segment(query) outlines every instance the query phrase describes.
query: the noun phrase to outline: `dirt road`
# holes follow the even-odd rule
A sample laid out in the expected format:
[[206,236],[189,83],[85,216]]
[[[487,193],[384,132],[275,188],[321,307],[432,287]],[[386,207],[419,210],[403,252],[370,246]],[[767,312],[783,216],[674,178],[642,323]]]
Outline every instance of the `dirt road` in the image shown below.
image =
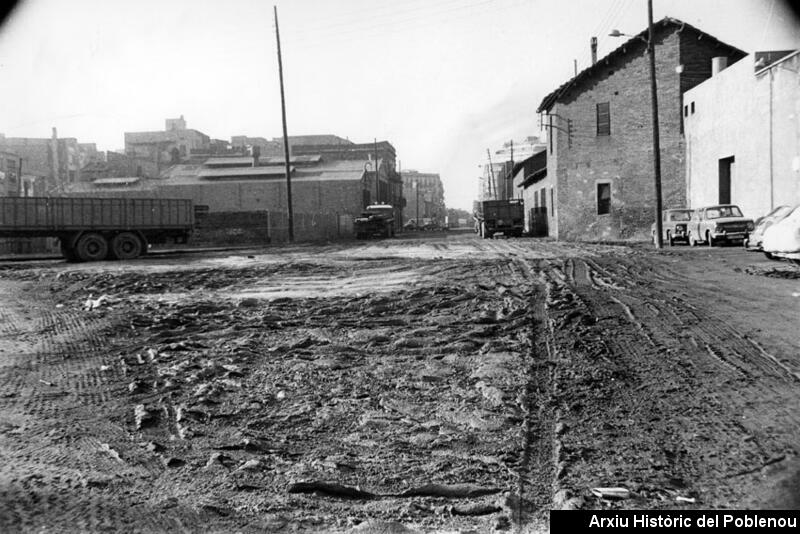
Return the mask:
[[[537,531],[546,529],[550,508],[798,508],[800,491],[800,268],[732,248],[663,250],[529,240],[479,240],[470,233],[423,238],[151,258],[125,263],[70,264],[59,262],[0,263],[0,531],[105,531],[336,532]],[[597,497],[592,488],[623,487],[630,493],[620,501]]]

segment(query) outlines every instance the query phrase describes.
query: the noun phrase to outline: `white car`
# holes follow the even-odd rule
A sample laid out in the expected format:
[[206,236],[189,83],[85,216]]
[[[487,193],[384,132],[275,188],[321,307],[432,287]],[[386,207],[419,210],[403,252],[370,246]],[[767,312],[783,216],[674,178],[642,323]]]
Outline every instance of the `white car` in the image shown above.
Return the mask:
[[769,227],[764,233],[762,243],[762,249],[767,257],[771,259],[784,258],[792,260],[796,263],[800,264],[800,205],[796,205],[793,209],[790,214],[783,219]]

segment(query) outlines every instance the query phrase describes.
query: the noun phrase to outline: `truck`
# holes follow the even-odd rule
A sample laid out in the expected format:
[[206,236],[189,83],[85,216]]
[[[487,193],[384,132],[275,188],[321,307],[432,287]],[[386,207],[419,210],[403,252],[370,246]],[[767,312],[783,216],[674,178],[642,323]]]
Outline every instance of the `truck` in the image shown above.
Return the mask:
[[524,230],[524,205],[522,199],[509,199],[505,200],[487,200],[474,202],[473,216],[475,223],[475,232],[485,239],[491,238],[496,234],[501,233],[507,237],[511,236],[520,237]]
[[194,228],[194,209],[192,201],[187,199],[105,198],[63,197],[1,197],[0,202],[0,237],[28,238],[37,237],[54,237],[59,239],[62,254],[68,261],[129,260],[147,253],[149,244],[170,242],[186,243]]
[[392,206],[387,204],[377,204],[367,206],[359,217],[354,218],[354,229],[357,239],[366,238],[376,236],[387,237],[391,237],[395,235],[394,220],[394,210]]

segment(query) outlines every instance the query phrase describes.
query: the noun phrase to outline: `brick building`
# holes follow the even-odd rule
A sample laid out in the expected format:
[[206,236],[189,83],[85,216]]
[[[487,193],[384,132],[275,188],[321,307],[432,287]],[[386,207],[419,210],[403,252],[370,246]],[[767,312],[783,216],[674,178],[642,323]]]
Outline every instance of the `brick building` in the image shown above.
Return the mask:
[[[226,241],[233,235],[250,235],[271,233],[271,239],[280,239],[279,233],[285,237],[286,187],[284,158],[280,156],[252,157],[240,156],[207,158],[202,164],[189,162],[170,166],[158,179],[134,176],[99,179],[92,183],[74,184],[68,194],[75,196],[122,196],[143,198],[189,198],[205,214],[205,235],[212,226]],[[351,144],[356,152],[330,150],[325,154],[316,154],[307,146],[296,146],[290,160],[293,203],[298,238],[326,237],[331,238],[352,235],[352,220],[368,204],[375,201],[376,180],[374,169],[374,152],[365,153],[360,145]],[[393,169],[394,149],[388,142],[378,143],[379,167],[378,184],[381,192],[391,191],[396,176],[398,186],[396,195],[383,201],[400,203],[401,195],[399,178]]]
[[404,224],[413,220],[419,224],[427,220],[440,224],[444,224],[447,214],[444,199],[444,189],[439,173],[425,173],[414,170],[407,170],[402,173],[403,196],[406,200],[404,211]]
[[[561,239],[609,239],[648,238],[654,217],[653,166],[650,79],[645,30],[562,85],[543,99],[536,112],[545,113],[543,122],[548,128],[547,179],[551,181],[548,197],[555,209],[548,219],[549,233]],[[730,65],[745,56],[744,52],[724,43],[692,26],[675,19],[666,18],[654,24],[654,34],[660,129],[663,203],[665,208],[686,206],[685,151],[682,95],[687,91],[711,76],[712,57],[725,57]]]
[[82,181],[81,170],[83,166],[99,158],[99,154],[94,143],[80,143],[74,138],[58,138],[57,131],[54,127],[51,138],[36,138],[6,137],[0,134],[0,149],[18,155],[22,161],[22,172],[24,176],[28,176],[28,181],[36,181],[41,190],[41,194],[56,194],[63,189],[65,184]]
[[156,178],[171,165],[177,164],[189,158],[193,150],[210,152],[211,140],[208,136],[196,130],[186,128],[186,122],[182,116],[178,119],[165,119],[166,126],[164,131],[139,132],[128,132],[124,134],[126,156],[136,161],[136,176]]
[[687,160],[686,172],[689,206],[694,207],[719,203],[736,203],[747,217],[761,217],[776,206],[800,204],[800,85],[797,80],[800,69],[800,49],[776,52],[757,52],[722,70],[684,95],[684,112]]

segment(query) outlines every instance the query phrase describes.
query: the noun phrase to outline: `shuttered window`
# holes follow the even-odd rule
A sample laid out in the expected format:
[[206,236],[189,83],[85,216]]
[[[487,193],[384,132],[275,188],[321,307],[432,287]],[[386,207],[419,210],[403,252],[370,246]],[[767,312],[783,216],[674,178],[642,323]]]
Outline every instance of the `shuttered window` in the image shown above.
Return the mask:
[[596,105],[597,121],[597,136],[606,135],[610,135],[610,106],[608,102],[603,103],[599,103]]

